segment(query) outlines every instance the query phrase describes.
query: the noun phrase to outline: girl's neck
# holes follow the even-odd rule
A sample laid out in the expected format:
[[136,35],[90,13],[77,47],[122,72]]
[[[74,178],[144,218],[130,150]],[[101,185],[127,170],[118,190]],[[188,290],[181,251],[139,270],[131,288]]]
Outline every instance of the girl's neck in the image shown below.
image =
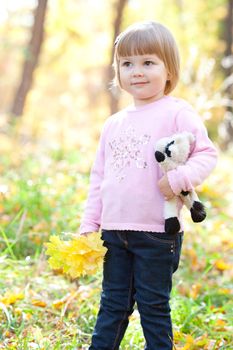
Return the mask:
[[147,109],[149,109],[154,106],[157,105],[158,105],[164,101],[165,99],[169,98],[169,95],[165,95],[160,98],[156,100],[146,103],[142,104],[136,104],[134,103],[130,105],[127,109],[130,111],[139,111]]
[[155,97],[148,99],[134,99],[134,103],[135,107],[141,106],[145,105],[150,104],[157,101],[161,99],[165,96],[164,93],[160,93],[162,94],[158,95]]

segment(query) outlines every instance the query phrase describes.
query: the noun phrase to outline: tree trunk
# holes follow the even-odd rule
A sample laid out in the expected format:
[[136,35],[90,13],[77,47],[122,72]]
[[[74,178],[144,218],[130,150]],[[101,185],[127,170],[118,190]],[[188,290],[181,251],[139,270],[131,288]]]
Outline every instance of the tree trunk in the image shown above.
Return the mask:
[[33,81],[33,74],[38,62],[40,52],[43,41],[44,33],[44,24],[46,12],[47,4],[47,0],[38,0],[38,4],[35,10],[34,17],[34,23],[31,32],[31,38],[28,45],[21,78],[21,81],[17,90],[11,109],[11,114],[13,118],[21,116],[23,113],[27,95],[31,88]]
[[[224,23],[224,38],[226,45],[224,54],[226,62],[227,62],[224,67],[224,74],[226,79],[233,75],[233,53],[232,49],[233,45],[233,0],[228,0],[227,5],[228,9]],[[233,85],[231,81],[227,86],[225,91],[227,99],[232,102],[226,108],[225,118],[224,123],[226,133],[226,137],[224,141],[224,148],[227,149],[233,142],[233,109],[232,105],[233,89]]]
[[115,8],[116,16],[114,22],[114,29],[112,45],[112,49],[111,53],[110,62],[107,74],[107,83],[109,96],[110,112],[112,114],[114,114],[118,109],[119,96],[118,95],[115,91],[109,89],[109,85],[112,81],[114,76],[114,74],[112,66],[114,55],[114,43],[116,38],[120,33],[124,9],[128,1],[129,0],[117,0],[115,4]]

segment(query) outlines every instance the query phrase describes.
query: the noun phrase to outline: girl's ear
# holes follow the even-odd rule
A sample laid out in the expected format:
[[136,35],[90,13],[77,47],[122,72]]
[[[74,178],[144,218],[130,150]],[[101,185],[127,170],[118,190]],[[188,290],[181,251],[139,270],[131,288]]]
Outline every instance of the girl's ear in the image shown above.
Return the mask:
[[167,72],[167,81],[171,81],[170,80],[172,76],[170,72]]

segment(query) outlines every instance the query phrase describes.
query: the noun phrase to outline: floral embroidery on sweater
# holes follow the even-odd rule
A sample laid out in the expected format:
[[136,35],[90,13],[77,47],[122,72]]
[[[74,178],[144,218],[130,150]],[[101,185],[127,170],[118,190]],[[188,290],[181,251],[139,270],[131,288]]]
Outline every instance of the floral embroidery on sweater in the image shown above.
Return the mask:
[[145,169],[148,165],[146,161],[143,157],[143,146],[149,143],[151,136],[147,134],[143,134],[138,137],[135,130],[132,126],[129,126],[117,139],[113,139],[109,144],[112,151],[112,160],[111,164],[115,173],[116,173],[116,177],[119,182],[123,180],[126,176],[125,171],[126,168],[132,166],[134,163],[136,167],[140,169]]

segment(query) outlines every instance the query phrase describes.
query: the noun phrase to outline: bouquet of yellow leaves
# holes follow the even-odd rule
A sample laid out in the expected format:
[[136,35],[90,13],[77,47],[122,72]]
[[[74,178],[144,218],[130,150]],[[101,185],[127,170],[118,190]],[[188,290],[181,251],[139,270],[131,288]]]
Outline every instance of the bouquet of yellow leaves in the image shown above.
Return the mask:
[[72,279],[81,276],[94,274],[102,265],[103,259],[107,249],[103,245],[99,233],[92,233],[85,236],[86,235],[74,236],[67,240],[61,240],[59,236],[55,235],[50,237],[50,241],[45,244],[47,248],[46,254],[50,256],[48,261],[51,268],[56,270],[57,269],[62,270],[64,274],[70,275]]

